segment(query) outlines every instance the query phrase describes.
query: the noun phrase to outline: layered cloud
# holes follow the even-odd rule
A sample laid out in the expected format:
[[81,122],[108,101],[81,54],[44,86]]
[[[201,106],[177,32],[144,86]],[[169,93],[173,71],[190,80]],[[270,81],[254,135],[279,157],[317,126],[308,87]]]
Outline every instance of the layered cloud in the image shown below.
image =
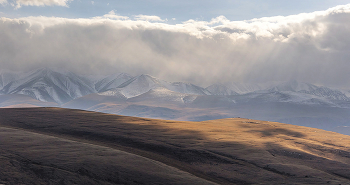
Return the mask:
[[102,16],[98,16],[93,18],[96,19],[115,19],[117,20],[122,19],[126,20],[130,18],[126,16],[121,16],[116,14],[114,10],[110,11],[109,13]]
[[[23,6],[68,6],[67,3],[73,0],[15,0],[16,8],[19,8]],[[1,0],[0,1],[1,3]]]
[[215,18],[208,22],[204,21],[191,20],[175,25],[168,24],[162,19],[156,16],[140,16],[132,18],[118,15],[113,11],[103,16],[86,19],[72,19],[53,17],[27,17],[16,19],[0,18],[0,67],[22,70],[44,66],[64,67],[76,72],[87,73],[102,73],[125,72],[135,74],[147,73],[171,81],[187,81],[202,85],[208,85],[215,82],[227,83],[232,82],[259,82],[294,79],[313,83],[350,88],[349,74],[350,68],[350,18],[350,4],[336,7],[323,11],[288,16],[269,17],[243,21],[231,21],[222,16]]
[[136,20],[151,21],[159,22],[163,22],[164,20],[163,21],[160,17],[156,16],[142,15],[136,15],[135,18]]

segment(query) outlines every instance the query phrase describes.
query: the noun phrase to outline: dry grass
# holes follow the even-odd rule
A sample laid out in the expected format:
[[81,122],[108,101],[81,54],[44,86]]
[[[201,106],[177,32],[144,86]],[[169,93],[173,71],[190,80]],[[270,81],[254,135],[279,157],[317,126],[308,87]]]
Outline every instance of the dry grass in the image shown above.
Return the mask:
[[[350,184],[350,136],[343,135],[322,130],[285,124],[237,118],[198,122],[188,122],[157,120],[113,115],[77,110],[54,108],[30,108],[26,109],[0,109],[0,125],[8,127],[17,128],[76,141],[122,150],[143,156],[177,168],[195,175],[203,179],[222,184]],[[106,163],[101,163],[97,169],[105,168]],[[51,146],[56,146],[54,142]]]

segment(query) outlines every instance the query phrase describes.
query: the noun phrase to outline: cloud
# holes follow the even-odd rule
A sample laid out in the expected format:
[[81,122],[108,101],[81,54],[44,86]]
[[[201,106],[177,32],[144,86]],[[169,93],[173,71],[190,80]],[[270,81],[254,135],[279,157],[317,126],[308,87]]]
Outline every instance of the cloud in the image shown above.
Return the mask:
[[74,1],[72,0],[16,0],[16,8],[21,8],[21,6],[63,6],[68,7],[67,3],[70,1]]
[[135,18],[137,20],[148,21],[163,22],[165,21],[160,18],[161,17],[156,16],[142,15],[136,15]]
[[94,19],[113,19],[117,20],[122,19],[126,20],[130,18],[126,16],[115,15],[117,14],[113,11],[115,10],[113,10],[111,11],[107,14],[103,15],[102,17],[100,16],[94,17]]
[[146,19],[132,19],[117,15],[113,10],[104,16],[87,19],[71,19],[55,17],[25,17],[16,19],[0,18],[0,68],[6,68],[14,70],[26,70],[44,66],[53,67],[64,67],[75,72],[104,74],[118,72],[127,72],[135,75],[145,73],[171,81],[186,81],[205,86],[217,82],[225,83],[236,82],[252,82],[256,83],[270,81],[294,79],[312,83],[349,88],[350,54],[350,5],[336,7],[323,11],[287,16],[270,17],[241,21],[231,21],[223,16],[216,17],[209,21],[202,21],[190,20],[179,24],[173,25],[162,22],[151,22]]
[[6,5],[8,3],[7,0],[0,0],[0,5]]

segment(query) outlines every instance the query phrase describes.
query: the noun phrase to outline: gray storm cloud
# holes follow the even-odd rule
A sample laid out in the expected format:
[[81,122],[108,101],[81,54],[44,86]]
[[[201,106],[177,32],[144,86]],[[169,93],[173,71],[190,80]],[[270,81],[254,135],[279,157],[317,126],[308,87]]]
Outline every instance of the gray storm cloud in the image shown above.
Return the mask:
[[205,86],[217,82],[225,83],[232,82],[261,82],[292,79],[319,84],[350,88],[349,76],[350,66],[350,5],[335,7],[324,11],[281,17],[271,17],[242,21],[231,21],[222,16],[213,19],[209,22],[191,20],[172,26],[154,15],[151,23],[145,19],[137,19],[133,20],[127,17],[116,15],[113,11],[104,16],[87,19],[72,19],[53,17],[25,17],[17,19],[0,18],[0,67],[15,70],[28,70],[40,67],[58,67],[85,74],[123,72],[130,73],[135,75],[145,73],[171,81],[186,81]]

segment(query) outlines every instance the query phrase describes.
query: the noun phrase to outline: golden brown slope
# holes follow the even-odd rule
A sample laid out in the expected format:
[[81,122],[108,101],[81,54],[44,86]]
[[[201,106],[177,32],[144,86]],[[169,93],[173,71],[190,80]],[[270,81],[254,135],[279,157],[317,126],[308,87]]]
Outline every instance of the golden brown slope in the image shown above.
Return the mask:
[[174,185],[185,184],[214,185],[214,184],[185,172],[150,159],[111,148],[54,137],[16,129],[0,127],[0,184],[11,184],[15,185],[24,184],[83,184],[81,185],[95,184],[99,185],[104,184],[170,184]]
[[66,138],[120,149],[147,157],[175,167],[211,181],[224,184],[350,184],[350,137],[336,133],[310,128],[271,122],[260,121],[237,118],[199,122],[191,122],[169,121],[128,117],[76,110],[53,108],[30,108],[26,109],[0,109],[0,124],[8,127],[19,128]]

